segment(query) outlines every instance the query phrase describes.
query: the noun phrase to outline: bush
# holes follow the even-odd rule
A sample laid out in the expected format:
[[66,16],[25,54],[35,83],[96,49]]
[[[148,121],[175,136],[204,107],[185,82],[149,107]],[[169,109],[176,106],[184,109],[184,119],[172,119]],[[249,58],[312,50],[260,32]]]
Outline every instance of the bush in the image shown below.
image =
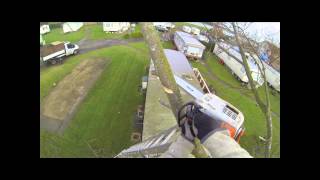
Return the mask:
[[143,34],[140,32],[137,32],[133,33],[129,36],[132,38],[139,38],[143,37]]
[[62,28],[62,23],[58,23],[60,22],[56,23],[53,23],[49,24],[50,29],[53,29]]
[[130,35],[129,37],[129,34],[126,34],[122,37],[125,39],[129,39]]

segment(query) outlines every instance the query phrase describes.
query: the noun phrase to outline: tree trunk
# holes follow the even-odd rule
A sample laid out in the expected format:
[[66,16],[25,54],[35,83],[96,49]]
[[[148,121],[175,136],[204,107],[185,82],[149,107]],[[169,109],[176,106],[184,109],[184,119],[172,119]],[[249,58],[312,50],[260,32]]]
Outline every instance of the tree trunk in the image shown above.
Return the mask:
[[[142,33],[148,45],[155,68],[158,74],[164,90],[165,91],[170,103],[171,109],[177,119],[178,112],[183,103],[179,89],[176,83],[172,72],[170,66],[164,53],[162,45],[159,37],[157,33],[154,28],[152,23],[141,23],[142,29]],[[208,157],[208,156],[203,149],[202,145],[198,143],[195,143],[196,147],[193,152],[196,157]],[[200,141],[196,138],[195,142]]]
[[270,107],[269,93],[267,85],[266,77],[265,72],[265,68],[262,62],[263,72],[260,72],[263,74],[264,82],[265,80],[264,85],[266,96],[266,105],[262,106],[259,104],[263,104],[261,99],[253,82],[250,69],[243,49],[239,40],[237,26],[236,28],[235,23],[232,23],[232,27],[233,27],[236,40],[237,44],[238,44],[241,56],[242,56],[243,62],[247,76],[248,77],[252,92],[254,93],[255,98],[258,103],[261,110],[263,111],[266,118],[267,129],[267,133],[265,149],[265,156],[266,158],[270,158],[271,154],[272,140],[272,121]]
[[163,88],[167,95],[171,106],[172,111],[176,118],[179,109],[183,104],[180,92],[175,80],[169,64],[164,53],[160,39],[152,24],[153,23],[141,23],[142,27],[142,32],[149,48],[154,65],[163,86]]

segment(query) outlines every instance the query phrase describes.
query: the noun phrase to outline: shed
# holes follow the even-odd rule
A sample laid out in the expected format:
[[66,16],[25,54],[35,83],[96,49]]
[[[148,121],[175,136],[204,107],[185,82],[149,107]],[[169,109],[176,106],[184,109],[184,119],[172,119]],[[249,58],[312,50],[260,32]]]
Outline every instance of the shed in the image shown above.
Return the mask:
[[179,31],[176,31],[174,35],[174,42],[178,50],[186,55],[186,56],[196,58],[201,58],[206,47],[190,34]]
[[63,23],[62,28],[63,26],[63,32],[65,33],[78,31],[83,25],[85,23],[81,22],[65,22],[67,23]]

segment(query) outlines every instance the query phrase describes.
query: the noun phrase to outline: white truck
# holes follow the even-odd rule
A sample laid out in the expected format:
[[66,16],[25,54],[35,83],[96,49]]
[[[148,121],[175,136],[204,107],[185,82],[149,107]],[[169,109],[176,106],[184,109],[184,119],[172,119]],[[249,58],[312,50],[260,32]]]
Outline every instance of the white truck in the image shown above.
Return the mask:
[[48,63],[55,64],[59,61],[62,61],[65,56],[73,55],[78,53],[79,47],[78,45],[70,43],[71,42],[61,42],[57,41],[50,44],[40,47],[40,58],[44,63]]
[[[224,43],[216,43],[215,47],[214,48],[213,53],[217,55],[223,62],[232,72],[232,74],[236,76],[237,79],[245,83],[249,82],[248,78],[246,74],[240,53],[236,50],[236,48]],[[251,72],[251,75],[257,87],[261,86],[264,82],[264,80],[260,71],[254,60],[251,56],[247,56],[248,60],[248,64]],[[240,62],[231,56],[229,54],[233,55],[234,56],[242,62]],[[223,50],[223,49],[227,49],[228,53]],[[222,48],[219,47],[221,46]]]

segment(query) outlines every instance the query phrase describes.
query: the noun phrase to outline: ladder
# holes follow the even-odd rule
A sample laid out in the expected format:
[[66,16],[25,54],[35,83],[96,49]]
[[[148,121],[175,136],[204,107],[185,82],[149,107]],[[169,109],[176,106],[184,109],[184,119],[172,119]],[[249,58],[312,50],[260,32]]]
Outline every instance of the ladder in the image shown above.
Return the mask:
[[153,158],[158,157],[168,149],[171,144],[179,135],[179,130],[178,126],[173,126],[175,127],[170,128],[159,134],[149,138],[122,151],[117,155],[113,158]]

